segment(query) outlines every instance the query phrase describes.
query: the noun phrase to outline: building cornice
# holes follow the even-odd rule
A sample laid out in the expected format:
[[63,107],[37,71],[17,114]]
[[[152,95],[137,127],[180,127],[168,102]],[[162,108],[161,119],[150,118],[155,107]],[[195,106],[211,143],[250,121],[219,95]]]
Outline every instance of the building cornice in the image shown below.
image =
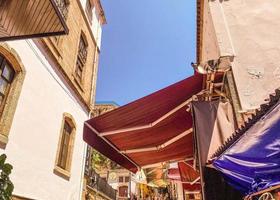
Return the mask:
[[201,61],[202,46],[203,30],[203,20],[204,4],[204,0],[197,0],[197,12],[196,17],[197,22],[196,39],[197,40],[196,45],[196,51],[197,61],[195,62],[200,63]]
[[99,15],[101,18],[101,24],[104,25],[102,24],[107,24],[107,21],[105,15],[104,10],[100,1],[101,0],[95,0],[97,4],[98,12],[99,10]]

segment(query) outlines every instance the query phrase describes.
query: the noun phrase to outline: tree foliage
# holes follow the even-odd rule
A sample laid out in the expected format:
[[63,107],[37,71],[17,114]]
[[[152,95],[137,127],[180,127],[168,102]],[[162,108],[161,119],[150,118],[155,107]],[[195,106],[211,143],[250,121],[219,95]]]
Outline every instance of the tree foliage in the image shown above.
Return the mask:
[[0,157],[0,200],[10,200],[12,196],[12,193],[14,189],[14,186],[9,177],[13,168],[9,163],[6,163],[6,158],[8,157],[4,154],[3,153]]
[[110,170],[115,169],[119,166],[114,162],[112,161],[108,158],[101,154],[95,150],[93,150],[92,157],[92,168],[98,171],[105,170]]

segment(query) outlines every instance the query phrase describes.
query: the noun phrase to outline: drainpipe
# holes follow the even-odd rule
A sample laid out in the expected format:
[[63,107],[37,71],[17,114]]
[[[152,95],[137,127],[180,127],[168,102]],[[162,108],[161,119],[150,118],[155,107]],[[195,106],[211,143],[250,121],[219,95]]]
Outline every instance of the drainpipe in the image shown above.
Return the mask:
[[[85,169],[85,165],[87,150],[87,145],[84,141],[83,144],[84,142],[83,148],[83,152],[82,167],[80,179],[80,187],[79,194],[79,198],[82,200],[83,191],[84,175]],[[93,111],[91,109],[88,115],[88,119],[90,119]]]
[[[94,64],[94,68],[92,80],[91,94],[91,98],[90,103],[94,104],[95,96],[95,90],[96,90],[95,88],[97,81],[98,66],[96,66],[97,61],[97,57],[98,49],[97,42],[96,45],[94,52],[95,52],[94,55],[94,59],[93,59],[94,61],[93,66]],[[96,79],[93,78],[96,77]],[[90,112],[89,116],[91,114]],[[90,116],[89,117],[90,119]]]
[[84,178],[85,164],[87,149],[87,145],[84,141],[83,149],[83,153],[82,166],[81,174],[80,179],[80,189],[79,196],[81,200],[82,198],[83,192]]

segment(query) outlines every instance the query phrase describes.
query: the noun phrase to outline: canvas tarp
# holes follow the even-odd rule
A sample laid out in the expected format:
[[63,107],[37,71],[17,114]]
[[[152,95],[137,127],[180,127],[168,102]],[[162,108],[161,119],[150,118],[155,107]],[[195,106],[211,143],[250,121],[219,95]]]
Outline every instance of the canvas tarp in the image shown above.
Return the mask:
[[232,107],[229,102],[215,101],[210,102],[208,101],[201,101],[197,102],[193,102],[193,112],[195,120],[195,130],[196,144],[198,148],[202,166],[205,166],[210,157],[217,149],[220,146],[230,137],[235,130],[235,122]]
[[280,112],[280,103],[278,102],[275,106],[250,128],[224,152],[213,162],[214,167],[223,173],[227,181],[236,188],[244,193],[249,194],[266,189],[272,186],[280,185]]

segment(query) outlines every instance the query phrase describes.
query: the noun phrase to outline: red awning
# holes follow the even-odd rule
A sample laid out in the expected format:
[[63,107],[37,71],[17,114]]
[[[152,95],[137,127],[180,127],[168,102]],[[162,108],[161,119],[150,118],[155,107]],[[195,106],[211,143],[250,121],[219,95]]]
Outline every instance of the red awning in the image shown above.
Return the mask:
[[195,170],[192,166],[184,162],[179,162],[178,165],[179,170],[181,178],[181,180],[183,184],[183,189],[186,191],[200,191],[201,189],[201,185],[199,179],[200,181],[200,176],[199,172]]
[[169,179],[177,181],[181,181],[183,186],[184,190],[189,191],[199,191],[201,188],[200,181],[200,176],[199,172],[192,167],[192,166],[185,162],[178,162],[178,168],[170,168],[167,175]]
[[199,184],[192,184],[194,185],[184,183],[183,186],[184,191],[201,191],[201,185]]
[[181,181],[184,183],[190,184],[192,185],[196,183],[199,179],[200,175],[198,171],[197,171],[191,166],[184,162],[178,162],[178,166],[181,178]]
[[184,183],[194,184],[195,183],[199,180],[200,175],[198,171],[195,169],[194,169],[192,165],[185,161],[183,162],[179,162],[177,163],[177,167],[169,168],[168,170],[167,177],[171,180],[175,180],[180,181]]
[[183,160],[187,158],[193,157],[192,117],[190,113],[186,111],[188,105],[192,99],[192,96],[201,92],[202,88],[203,77],[197,74],[154,93],[112,111],[89,120],[85,122],[84,131],[84,140],[95,149],[122,166],[134,172],[140,167],[162,162],[178,160]]

